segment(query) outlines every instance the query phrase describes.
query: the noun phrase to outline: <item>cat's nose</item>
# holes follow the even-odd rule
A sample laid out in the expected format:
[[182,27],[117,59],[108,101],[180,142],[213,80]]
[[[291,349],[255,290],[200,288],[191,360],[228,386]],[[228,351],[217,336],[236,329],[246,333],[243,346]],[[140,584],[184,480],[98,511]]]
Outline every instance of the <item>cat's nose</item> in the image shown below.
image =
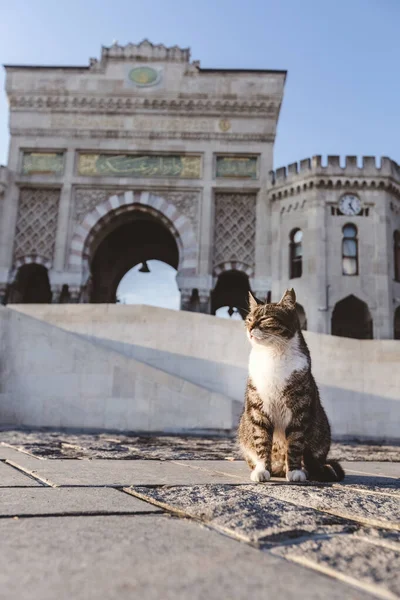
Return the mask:
[[261,339],[263,336],[262,331],[258,328],[253,328],[250,333],[251,336],[257,339]]

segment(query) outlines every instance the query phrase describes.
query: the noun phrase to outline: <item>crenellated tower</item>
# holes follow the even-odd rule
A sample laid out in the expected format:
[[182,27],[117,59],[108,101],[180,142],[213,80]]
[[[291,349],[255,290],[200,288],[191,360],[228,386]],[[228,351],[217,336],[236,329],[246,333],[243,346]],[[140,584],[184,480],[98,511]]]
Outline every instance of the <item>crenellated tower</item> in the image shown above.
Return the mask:
[[299,303],[304,307],[308,328],[314,331],[356,337],[393,338],[399,313],[400,299],[400,263],[396,232],[400,230],[400,166],[390,158],[361,157],[347,156],[342,163],[339,156],[328,156],[325,163],[319,155],[270,172],[269,198],[271,209],[272,249],[272,299],[277,298],[283,288],[293,286],[297,290]]

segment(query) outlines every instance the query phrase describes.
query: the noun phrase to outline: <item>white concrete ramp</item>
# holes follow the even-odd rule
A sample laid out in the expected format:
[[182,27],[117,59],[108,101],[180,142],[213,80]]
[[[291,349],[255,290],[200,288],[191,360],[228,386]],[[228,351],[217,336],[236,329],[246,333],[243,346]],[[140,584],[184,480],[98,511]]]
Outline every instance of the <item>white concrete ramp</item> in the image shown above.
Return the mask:
[[[162,381],[164,376],[182,386],[182,394],[186,399],[190,398],[188,413],[181,406],[178,394],[170,398],[171,408],[162,415],[155,415],[151,404],[154,393],[139,386],[140,392],[119,397],[127,399],[136,398],[135,410],[142,414],[141,402],[145,402],[147,417],[137,415],[136,428],[150,430],[228,429],[235,425],[242,405],[246,381],[249,347],[242,322],[219,319],[211,316],[144,306],[97,305],[11,305],[2,311],[3,315],[10,313],[34,317],[38,331],[51,331],[63,353],[71,351],[64,345],[83,348],[95,365],[97,356],[104,357],[109,369],[121,363],[135,373],[153,373],[151,380]],[[368,439],[400,439],[400,342],[392,340],[356,340],[305,332],[306,339],[311,351],[314,372],[335,436]],[[72,388],[80,398],[78,405],[84,406],[91,401],[96,384],[91,389],[82,373],[81,379],[75,381]],[[28,345],[26,361],[40,359],[32,354],[32,336],[29,329],[24,343]],[[111,388],[104,386],[104,405],[118,406],[110,400],[114,395]],[[119,414],[117,408],[112,419],[105,410],[104,426],[113,425]],[[191,410],[202,416],[196,424],[185,420]],[[62,359],[54,358],[52,368],[57,374],[62,367]],[[11,320],[17,330],[25,330],[25,325],[13,316]],[[87,410],[94,427],[98,426],[91,409],[88,404]],[[118,428],[132,428],[131,422],[118,424]],[[11,335],[9,346],[14,349],[16,342]],[[186,394],[189,384],[193,385],[193,392]],[[94,382],[101,382],[101,376],[92,378]],[[163,399],[161,403],[164,408],[170,405]],[[174,391],[173,383],[164,386]],[[210,408],[201,413],[208,401]],[[231,409],[228,420],[226,405]],[[200,397],[208,398],[202,405]],[[108,376],[113,378],[111,371],[107,371]]]
[[0,426],[30,426],[138,431],[193,432],[231,429],[237,416],[239,403],[225,396],[143,363],[116,351],[11,308],[0,308],[1,360]]

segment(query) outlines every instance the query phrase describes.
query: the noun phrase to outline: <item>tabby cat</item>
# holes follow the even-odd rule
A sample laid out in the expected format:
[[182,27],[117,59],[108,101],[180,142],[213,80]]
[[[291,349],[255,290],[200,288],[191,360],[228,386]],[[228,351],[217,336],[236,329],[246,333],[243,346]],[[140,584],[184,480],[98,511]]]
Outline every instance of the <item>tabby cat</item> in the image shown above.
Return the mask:
[[344,477],[344,471],[337,461],[327,459],[331,441],[330,426],[325,412],[321,404],[318,389],[311,371],[311,362],[309,350],[302,334],[296,308],[296,293],[292,290],[287,290],[279,302],[266,304],[249,295],[250,310],[246,320],[247,334],[252,347],[249,362],[249,371],[244,408],[239,427],[239,442],[245,458],[251,470],[250,479],[255,482],[269,481],[271,475],[286,477],[288,481],[301,482],[307,479],[322,481],[341,481]]

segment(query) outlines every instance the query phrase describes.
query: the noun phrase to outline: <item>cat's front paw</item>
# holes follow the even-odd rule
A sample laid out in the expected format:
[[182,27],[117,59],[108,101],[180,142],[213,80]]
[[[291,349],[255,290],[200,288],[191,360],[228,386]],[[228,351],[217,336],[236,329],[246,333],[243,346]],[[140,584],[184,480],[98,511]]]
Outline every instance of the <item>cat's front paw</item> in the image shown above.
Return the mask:
[[287,471],[286,476],[287,481],[292,482],[302,482],[306,481],[307,477],[305,472],[302,470],[295,470],[291,471]]
[[258,469],[256,468],[258,467],[254,468],[250,475],[250,477],[251,481],[256,482],[264,482],[269,481],[269,480],[271,476],[269,471],[264,469]]

